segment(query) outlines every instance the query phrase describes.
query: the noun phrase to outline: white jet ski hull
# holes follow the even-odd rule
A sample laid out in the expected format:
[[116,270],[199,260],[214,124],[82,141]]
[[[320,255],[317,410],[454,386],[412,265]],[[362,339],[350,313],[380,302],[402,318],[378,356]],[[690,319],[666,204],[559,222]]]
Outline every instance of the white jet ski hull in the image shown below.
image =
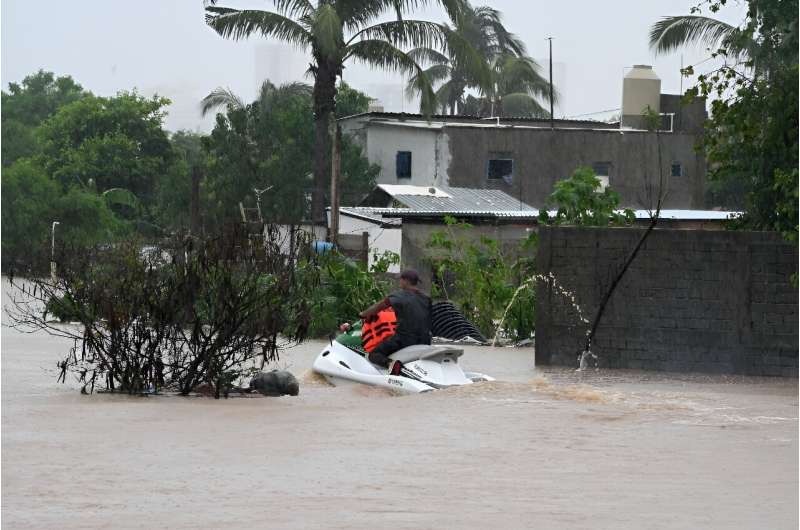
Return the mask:
[[[405,362],[404,366],[410,377],[389,375],[371,363],[359,353],[339,343],[334,341],[322,351],[313,364],[313,370],[322,375],[335,386],[351,384],[363,384],[385,388],[397,392],[411,394],[425,392],[445,387],[471,384],[477,381],[490,381],[494,378],[479,373],[462,371],[457,361],[459,354],[451,354],[452,348],[429,346],[414,346],[410,347],[426,350],[428,357]],[[403,352],[409,348],[396,352],[402,361]]]

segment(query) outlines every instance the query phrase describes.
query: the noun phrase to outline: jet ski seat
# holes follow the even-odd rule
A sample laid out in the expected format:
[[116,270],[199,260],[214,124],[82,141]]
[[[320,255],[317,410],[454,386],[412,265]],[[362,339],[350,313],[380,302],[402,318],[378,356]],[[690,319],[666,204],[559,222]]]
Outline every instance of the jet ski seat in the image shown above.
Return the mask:
[[397,351],[389,356],[390,359],[399,361],[405,363],[442,356],[448,356],[456,358],[462,356],[464,352],[463,348],[458,348],[450,346],[438,345],[412,345]]

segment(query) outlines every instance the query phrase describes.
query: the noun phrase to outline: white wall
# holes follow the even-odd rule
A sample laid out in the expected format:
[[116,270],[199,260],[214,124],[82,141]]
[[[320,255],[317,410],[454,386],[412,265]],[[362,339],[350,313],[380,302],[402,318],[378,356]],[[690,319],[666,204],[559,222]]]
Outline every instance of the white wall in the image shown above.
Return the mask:
[[[367,128],[367,156],[370,162],[379,164],[382,169],[377,181],[382,184],[405,184],[423,186],[441,185],[447,183],[441,181],[442,175],[438,174],[436,150],[437,150],[437,137],[441,135],[440,130],[431,130],[398,126],[394,127],[372,123]],[[396,156],[398,151],[410,151],[412,155],[412,174],[410,179],[396,179]]]
[[[369,265],[373,265],[373,253],[377,250],[378,254],[382,254],[385,251],[391,251],[399,255],[401,250],[401,230],[399,226],[396,228],[384,228],[374,223],[365,220],[357,219],[344,215],[340,215],[340,221],[339,234],[360,234],[365,231],[369,233],[369,244],[370,248],[369,257]],[[388,272],[399,272],[399,264],[390,268]]]

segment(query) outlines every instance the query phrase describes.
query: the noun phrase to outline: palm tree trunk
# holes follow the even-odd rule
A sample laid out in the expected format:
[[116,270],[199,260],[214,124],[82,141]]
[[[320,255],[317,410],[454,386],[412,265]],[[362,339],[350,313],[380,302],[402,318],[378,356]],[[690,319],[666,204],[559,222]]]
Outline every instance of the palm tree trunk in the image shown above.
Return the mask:
[[315,138],[313,158],[313,183],[311,213],[313,225],[324,226],[328,225],[325,213],[325,190],[330,181],[331,157],[330,121],[333,117],[335,106],[336,82],[337,70],[334,65],[322,60],[317,62],[318,66],[313,91]]

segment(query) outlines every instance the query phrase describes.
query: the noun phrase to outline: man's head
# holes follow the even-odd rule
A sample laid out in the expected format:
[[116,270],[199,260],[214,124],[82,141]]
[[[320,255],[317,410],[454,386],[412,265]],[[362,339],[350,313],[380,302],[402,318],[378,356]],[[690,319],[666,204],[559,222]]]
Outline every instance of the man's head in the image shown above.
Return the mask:
[[402,272],[400,276],[399,283],[401,288],[417,287],[419,283],[419,278],[418,274],[415,270],[411,269],[407,269]]

